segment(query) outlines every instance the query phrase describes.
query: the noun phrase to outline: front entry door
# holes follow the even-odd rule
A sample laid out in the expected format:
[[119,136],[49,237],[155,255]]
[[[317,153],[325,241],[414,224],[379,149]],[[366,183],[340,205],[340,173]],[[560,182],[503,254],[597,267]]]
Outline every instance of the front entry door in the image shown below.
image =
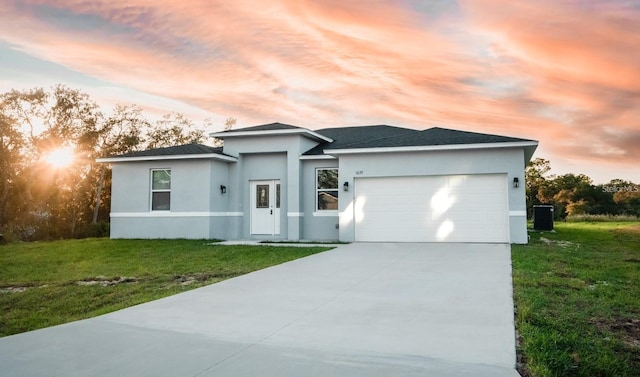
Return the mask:
[[280,180],[266,180],[264,181],[252,181],[250,197],[251,205],[251,234],[260,235],[276,235],[280,234]]

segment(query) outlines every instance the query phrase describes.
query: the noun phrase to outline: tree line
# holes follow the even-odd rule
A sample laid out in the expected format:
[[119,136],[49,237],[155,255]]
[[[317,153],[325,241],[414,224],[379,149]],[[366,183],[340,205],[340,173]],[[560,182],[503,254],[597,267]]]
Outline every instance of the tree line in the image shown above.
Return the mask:
[[622,215],[640,217],[640,184],[620,179],[612,179],[609,183],[594,185],[592,179],[583,174],[550,175],[551,166],[548,160],[541,158],[536,158],[529,163],[525,171],[527,207],[529,216],[531,216],[533,205],[550,204],[554,206],[554,219],[564,219],[569,216],[592,215]]
[[[0,95],[0,233],[6,239],[39,240],[107,235],[109,221],[111,172],[108,165],[97,163],[96,158],[153,148],[206,141],[203,128],[211,125],[209,120],[199,128],[181,113],[168,113],[158,120],[151,122],[137,105],[116,105],[108,115],[84,92],[59,85],[48,90],[40,88],[10,91]],[[50,153],[63,147],[73,151],[74,159],[64,168],[53,165],[47,158]]]

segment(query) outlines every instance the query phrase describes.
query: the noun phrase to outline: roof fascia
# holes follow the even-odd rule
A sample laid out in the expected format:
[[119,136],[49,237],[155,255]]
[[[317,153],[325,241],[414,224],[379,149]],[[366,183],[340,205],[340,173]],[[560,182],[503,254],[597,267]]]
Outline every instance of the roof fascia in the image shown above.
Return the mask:
[[327,154],[323,154],[325,155],[304,155],[300,156],[300,160],[332,160],[337,159],[337,157]]
[[308,137],[330,143],[334,140],[318,133],[305,129],[283,129],[281,130],[248,131],[220,132],[212,133],[208,136],[215,138],[222,138],[250,136],[265,136],[282,135],[301,134]]
[[171,160],[198,159],[214,159],[223,161],[228,162],[236,162],[239,160],[237,158],[229,156],[213,153],[207,154],[193,154],[171,155],[140,156],[128,157],[114,157],[100,158],[96,159],[96,162],[103,163],[127,162],[144,161]]
[[391,147],[363,148],[340,149],[324,150],[324,153],[332,155],[347,154],[378,153],[403,152],[435,151],[446,150],[484,149],[507,148],[532,147],[537,147],[538,142],[534,141],[524,141],[522,142],[512,142],[490,143],[458,144],[443,145],[421,146]]

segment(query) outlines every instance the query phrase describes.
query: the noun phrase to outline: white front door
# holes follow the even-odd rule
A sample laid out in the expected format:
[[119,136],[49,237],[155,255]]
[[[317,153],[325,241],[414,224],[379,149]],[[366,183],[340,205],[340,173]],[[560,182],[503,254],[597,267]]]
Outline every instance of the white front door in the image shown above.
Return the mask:
[[260,235],[276,235],[280,234],[280,180],[266,180],[264,181],[251,181],[251,190],[250,194],[251,210],[251,234]]

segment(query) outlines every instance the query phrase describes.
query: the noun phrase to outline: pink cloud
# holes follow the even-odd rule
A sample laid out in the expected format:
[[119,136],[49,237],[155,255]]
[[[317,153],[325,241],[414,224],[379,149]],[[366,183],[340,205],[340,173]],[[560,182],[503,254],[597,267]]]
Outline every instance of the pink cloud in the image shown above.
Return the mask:
[[[585,161],[612,161],[611,156],[615,156],[616,163],[637,164],[640,153],[637,147],[632,147],[626,140],[637,140],[640,133],[637,105],[640,98],[640,52],[637,48],[640,42],[640,25],[636,21],[640,16],[640,10],[624,3],[609,2],[605,3],[541,1],[533,3],[493,1],[467,1],[464,6],[467,15],[477,30],[491,36],[504,58],[511,61],[509,65],[516,76],[528,78],[527,95],[537,103],[540,110],[537,115],[553,121],[547,131],[552,152]],[[615,136],[607,133],[604,129],[617,129]]]
[[[535,2],[461,1],[460,10],[451,7],[429,15],[413,10],[403,1],[360,2],[295,0],[260,2],[241,0],[231,2],[124,0],[102,1],[61,0],[54,2],[44,0],[0,5],[4,18],[0,24],[0,38],[30,53],[93,76],[153,94],[178,99],[224,117],[238,116],[241,125],[276,120],[313,127],[349,124],[389,123],[423,128],[435,125],[539,139],[545,145],[544,150],[563,160],[609,163],[613,154],[617,164],[636,164],[640,156],[637,148],[640,88],[639,11],[610,3],[539,1]],[[94,17],[101,27],[80,29],[74,23],[80,17]],[[57,22],[41,14],[52,8],[59,10]]]

